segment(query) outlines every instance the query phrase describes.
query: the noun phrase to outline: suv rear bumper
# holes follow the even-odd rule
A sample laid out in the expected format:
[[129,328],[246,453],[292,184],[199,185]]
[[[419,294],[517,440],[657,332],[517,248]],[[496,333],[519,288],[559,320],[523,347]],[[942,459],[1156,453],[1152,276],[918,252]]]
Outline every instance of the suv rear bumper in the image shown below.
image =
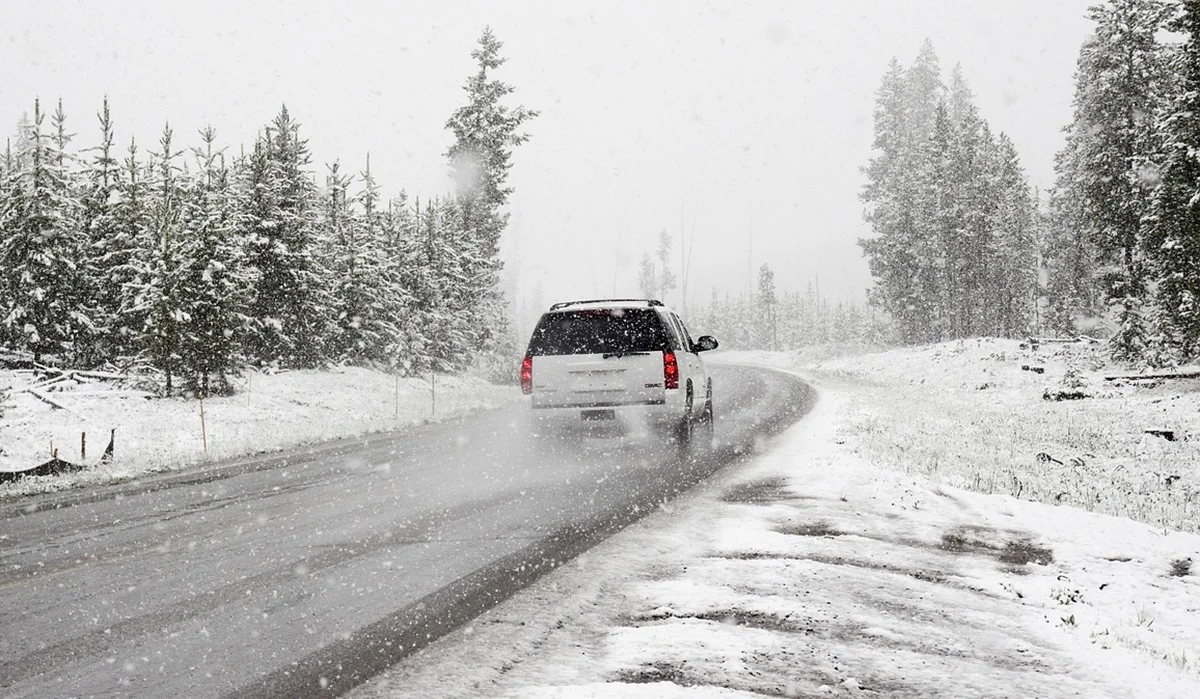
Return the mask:
[[656,431],[676,425],[685,416],[684,398],[682,394],[677,401],[665,400],[656,403],[609,405],[594,403],[570,407],[534,407],[528,411],[535,432],[546,434],[638,434]]
[[646,406],[662,406],[668,402],[663,397],[636,402],[624,402],[588,401],[568,404],[548,405],[539,405],[535,403],[531,406],[535,410],[573,410],[603,408],[640,408]]

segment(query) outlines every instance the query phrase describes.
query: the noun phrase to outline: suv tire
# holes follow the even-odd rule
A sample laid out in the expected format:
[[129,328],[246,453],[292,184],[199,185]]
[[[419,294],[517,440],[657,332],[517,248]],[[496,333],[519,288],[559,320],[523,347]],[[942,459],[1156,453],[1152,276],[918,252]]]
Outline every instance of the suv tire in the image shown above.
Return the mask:
[[700,447],[707,453],[713,449],[715,436],[714,411],[712,399],[711,388],[708,391],[708,396],[701,414],[699,425],[693,440],[699,440]]

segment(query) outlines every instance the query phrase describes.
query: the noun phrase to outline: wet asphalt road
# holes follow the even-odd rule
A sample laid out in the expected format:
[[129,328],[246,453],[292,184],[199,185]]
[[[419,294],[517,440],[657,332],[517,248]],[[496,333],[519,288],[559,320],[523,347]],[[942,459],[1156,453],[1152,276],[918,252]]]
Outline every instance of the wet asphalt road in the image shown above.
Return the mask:
[[527,436],[524,405],[442,423],[104,488],[0,503],[0,697],[86,696],[221,697],[331,696],[346,691],[483,611],[715,471],[749,454],[762,437],[789,425],[810,409],[816,395],[797,379],[766,369],[713,365],[717,449],[703,458],[681,459],[671,445],[655,440],[596,439],[538,445]]

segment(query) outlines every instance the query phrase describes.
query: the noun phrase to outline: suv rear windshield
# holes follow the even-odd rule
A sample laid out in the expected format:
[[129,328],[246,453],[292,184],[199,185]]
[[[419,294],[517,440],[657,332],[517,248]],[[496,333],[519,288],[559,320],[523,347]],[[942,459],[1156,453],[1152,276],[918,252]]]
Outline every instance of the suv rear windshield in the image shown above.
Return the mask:
[[643,308],[619,308],[615,309],[593,309],[548,313],[542,316],[533,333],[529,347],[529,355],[559,355],[645,352],[661,351],[669,348],[668,336],[656,311]]

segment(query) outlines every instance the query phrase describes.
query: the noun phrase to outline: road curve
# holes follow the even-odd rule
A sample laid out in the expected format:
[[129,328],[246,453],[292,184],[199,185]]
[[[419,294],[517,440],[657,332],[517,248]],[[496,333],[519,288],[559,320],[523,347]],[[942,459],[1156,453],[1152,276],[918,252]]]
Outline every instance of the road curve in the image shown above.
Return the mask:
[[752,451],[756,441],[796,421],[815,402],[815,392],[792,376],[767,369],[714,365],[717,449],[704,460],[680,460],[669,446],[650,441],[600,440],[540,447],[524,433],[524,410],[494,410],[457,420],[105,488],[4,502],[0,509],[0,693],[6,697],[82,696],[296,697],[331,696],[347,691],[532,582],[723,466]]

